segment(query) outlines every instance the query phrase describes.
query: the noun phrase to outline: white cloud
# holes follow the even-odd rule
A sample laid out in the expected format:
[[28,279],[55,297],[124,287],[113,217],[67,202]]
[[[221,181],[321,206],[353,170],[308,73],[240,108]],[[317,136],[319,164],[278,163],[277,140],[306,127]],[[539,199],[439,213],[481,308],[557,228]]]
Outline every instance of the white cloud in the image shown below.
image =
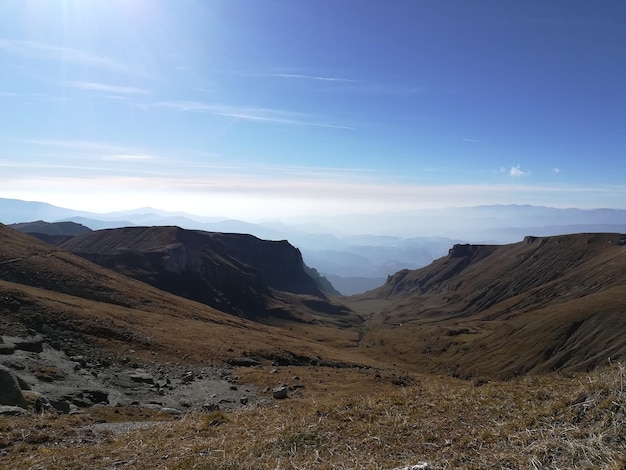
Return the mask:
[[122,94],[150,94],[148,90],[140,88],[123,86],[119,86],[101,83],[93,82],[75,81],[71,81],[66,83],[71,87],[86,91],[91,91]]
[[553,168],[552,171],[553,173],[558,174],[561,172],[560,168]]
[[526,176],[530,174],[529,172],[521,169],[519,164],[516,166],[514,166],[510,168],[509,173],[510,176],[519,177]]

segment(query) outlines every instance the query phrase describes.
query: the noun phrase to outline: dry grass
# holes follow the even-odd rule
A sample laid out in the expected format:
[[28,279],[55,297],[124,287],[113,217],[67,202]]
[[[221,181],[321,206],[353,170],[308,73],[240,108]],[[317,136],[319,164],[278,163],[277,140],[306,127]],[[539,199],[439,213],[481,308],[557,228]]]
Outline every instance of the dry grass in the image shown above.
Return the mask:
[[[475,386],[467,382],[431,378],[407,387],[394,387],[382,382],[376,387],[370,378],[374,371],[361,372],[360,386],[370,382],[371,390],[336,389],[333,396],[318,389],[300,398],[291,398],[263,408],[248,408],[228,414],[218,413],[187,415],[184,419],[126,433],[100,436],[68,426],[68,421],[77,417],[4,418],[0,420],[1,466],[36,469],[108,468],[217,469],[386,469],[428,460],[436,469],[517,468],[544,469],[622,469],[626,464],[626,379],[620,363],[595,372],[570,376],[548,375]],[[351,372],[346,380],[355,379],[358,386],[357,372]]]

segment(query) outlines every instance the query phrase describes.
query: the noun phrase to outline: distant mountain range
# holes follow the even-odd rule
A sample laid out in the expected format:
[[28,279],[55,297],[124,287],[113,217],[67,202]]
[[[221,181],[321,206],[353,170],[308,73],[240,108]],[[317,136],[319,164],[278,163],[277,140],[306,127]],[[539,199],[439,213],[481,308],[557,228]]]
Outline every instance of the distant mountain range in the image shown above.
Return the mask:
[[94,230],[134,226],[170,226],[214,232],[250,234],[265,240],[287,240],[301,251],[306,264],[328,278],[342,294],[349,295],[363,292],[383,283],[386,277],[402,269],[417,269],[446,254],[451,245],[461,243],[511,243],[521,240],[527,235],[544,236],[591,232],[626,232],[626,210],[610,209],[563,209],[525,205],[497,205],[375,214],[352,214],[339,217],[322,217],[253,223],[221,217],[205,217],[179,212],[170,212],[147,208],[102,214],[71,210],[44,203],[0,198],[0,222],[7,224],[30,222],[41,220],[50,222],[73,221]]

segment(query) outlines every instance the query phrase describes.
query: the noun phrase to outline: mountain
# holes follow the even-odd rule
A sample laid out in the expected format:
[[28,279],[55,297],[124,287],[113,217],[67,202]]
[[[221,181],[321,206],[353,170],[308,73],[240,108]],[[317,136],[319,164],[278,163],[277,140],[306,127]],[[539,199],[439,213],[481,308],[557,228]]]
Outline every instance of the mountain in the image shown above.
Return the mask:
[[56,222],[52,223],[41,221],[11,224],[10,227],[33,236],[47,243],[58,245],[80,234],[91,232],[91,229],[81,224],[73,222]]
[[174,294],[204,303],[220,310],[245,318],[258,319],[269,316],[290,316],[292,309],[285,296],[300,295],[303,303],[321,308],[326,312],[344,312],[341,307],[333,304],[328,300],[317,282],[306,271],[300,252],[286,241],[265,241],[250,235],[217,233],[182,229],[178,227],[128,227],[91,232],[75,237],[60,245],[62,249],[72,252],[86,259]]
[[62,208],[45,203],[12,199],[0,198],[0,222],[7,224],[18,223],[36,220],[41,220],[56,221],[68,217],[83,215],[82,212],[70,209]]
[[375,357],[390,356],[407,364],[464,377],[487,375],[505,378],[528,372],[543,372],[558,369],[586,369],[626,355],[626,236],[619,234],[577,234],[542,238],[529,236],[519,243],[507,245],[455,245],[446,256],[421,269],[401,271],[389,277],[383,286],[355,298],[353,310],[378,307],[370,322],[370,333],[362,340],[367,352]]
[[[40,334],[48,342],[70,353],[123,359],[131,348],[139,358],[149,362],[157,351],[161,362],[180,361],[183,356],[187,362],[203,363],[222,360],[247,354],[279,355],[288,352],[302,357],[323,357],[327,359],[351,360],[347,354],[290,332],[287,328],[279,328],[240,318],[203,304],[177,296],[93,263],[83,258],[0,224],[0,330],[5,334],[19,335]],[[303,304],[293,303],[290,308],[292,314],[310,315],[311,309],[303,306],[306,301],[323,303],[323,298],[302,296]],[[325,329],[317,324],[316,331]]]
[[60,222],[50,223],[39,220],[39,221],[14,224],[10,225],[11,227],[24,233],[35,234],[58,235],[65,235],[74,236],[93,231],[84,225],[72,222]]

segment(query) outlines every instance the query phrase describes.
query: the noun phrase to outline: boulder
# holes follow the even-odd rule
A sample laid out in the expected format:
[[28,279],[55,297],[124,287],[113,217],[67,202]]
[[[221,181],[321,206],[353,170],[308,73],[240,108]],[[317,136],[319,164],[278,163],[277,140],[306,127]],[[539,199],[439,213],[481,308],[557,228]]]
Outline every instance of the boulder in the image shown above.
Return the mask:
[[44,338],[41,336],[33,336],[35,337],[21,338],[14,338],[13,341],[16,350],[21,350],[31,352],[39,353],[43,352],[43,346]]
[[273,388],[272,394],[273,398],[278,399],[284,399],[288,398],[288,387],[284,386],[281,386],[274,389]]
[[26,408],[27,404],[21,389],[17,378],[13,372],[6,367],[0,365],[0,405],[17,406],[24,408]]
[[260,365],[260,362],[254,359],[247,357],[236,357],[228,360],[228,363],[233,366],[240,367],[251,367]]
[[32,415],[29,411],[23,408],[15,406],[0,405],[0,416],[23,416]]
[[154,377],[149,373],[141,369],[138,369],[133,372],[129,374],[129,377],[132,381],[140,383],[154,384]]

